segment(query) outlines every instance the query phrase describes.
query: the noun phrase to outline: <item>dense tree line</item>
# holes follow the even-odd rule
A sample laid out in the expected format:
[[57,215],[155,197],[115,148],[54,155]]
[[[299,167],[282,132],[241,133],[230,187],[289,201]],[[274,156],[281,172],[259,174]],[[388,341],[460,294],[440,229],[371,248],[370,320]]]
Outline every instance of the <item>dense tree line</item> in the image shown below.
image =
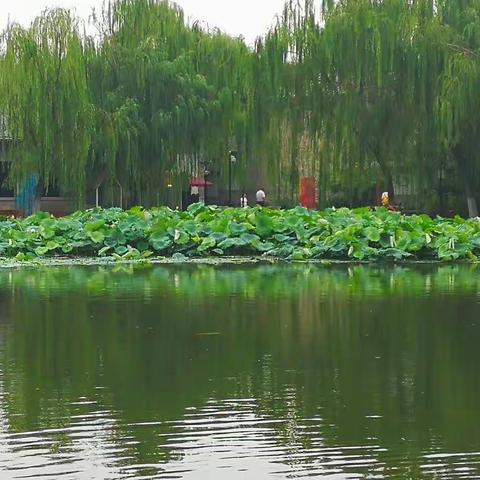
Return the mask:
[[317,155],[321,161],[318,174],[326,193],[336,183],[353,198],[375,179],[394,193],[394,185],[405,184],[415,194],[417,207],[443,211],[449,206],[459,208],[463,201],[470,215],[477,215],[476,197],[479,192],[479,164],[477,143],[479,90],[480,3],[468,0],[348,0],[337,3],[324,1],[320,17],[313,2],[307,1],[303,9],[287,8],[283,21],[275,30],[274,37],[283,40],[284,52],[294,66],[293,73],[286,82],[289,99],[286,111],[296,110],[301,117],[310,142],[321,152]]
[[234,171],[238,182],[244,185],[259,178],[266,180],[277,199],[291,201],[297,196],[299,176],[308,175],[318,178],[322,203],[354,204],[374,201],[375,188],[408,191],[412,206],[433,211],[462,210],[476,216],[480,177],[478,151],[480,64],[480,4],[475,0],[358,0],[289,2],[275,26],[250,49],[242,40],[185,21],[182,10],[163,0],[119,0],[109,2],[90,19],[98,33],[87,36],[81,23],[66,10],[47,10],[27,29],[12,23],[2,36],[0,64],[0,107],[13,137],[11,183],[18,182],[36,171],[46,187],[54,185],[84,205],[87,193],[101,182],[123,185],[129,202],[154,203],[165,199],[167,182],[185,186],[189,176],[201,174],[205,161],[221,180],[227,176],[227,151],[238,149],[240,160]]

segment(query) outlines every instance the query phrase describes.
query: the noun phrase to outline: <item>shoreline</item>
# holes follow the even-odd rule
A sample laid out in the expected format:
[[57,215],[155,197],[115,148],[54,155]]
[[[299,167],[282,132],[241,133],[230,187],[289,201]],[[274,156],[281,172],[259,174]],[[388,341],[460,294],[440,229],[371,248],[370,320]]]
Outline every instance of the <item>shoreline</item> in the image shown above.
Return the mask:
[[51,258],[39,257],[34,260],[23,261],[8,257],[0,257],[0,269],[48,267],[66,267],[99,266],[113,267],[120,265],[141,265],[145,266],[164,265],[199,265],[222,266],[247,265],[300,265],[334,266],[341,265],[347,266],[354,265],[361,265],[391,267],[396,267],[422,265],[454,265],[461,264],[474,266],[480,264],[480,261],[462,260],[449,261],[431,260],[368,260],[312,259],[306,260],[290,260],[274,257],[253,256],[209,257],[189,258],[181,259],[170,257],[152,257],[145,259],[117,259],[113,257],[73,257],[60,256]]

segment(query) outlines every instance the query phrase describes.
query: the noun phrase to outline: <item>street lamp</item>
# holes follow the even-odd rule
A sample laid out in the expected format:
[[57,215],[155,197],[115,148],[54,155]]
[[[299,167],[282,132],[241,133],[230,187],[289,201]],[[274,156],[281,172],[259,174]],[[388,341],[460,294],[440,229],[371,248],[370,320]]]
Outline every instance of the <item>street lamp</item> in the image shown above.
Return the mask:
[[232,166],[236,163],[237,159],[237,152],[233,150],[232,150],[230,151],[229,152],[229,206],[232,206]]

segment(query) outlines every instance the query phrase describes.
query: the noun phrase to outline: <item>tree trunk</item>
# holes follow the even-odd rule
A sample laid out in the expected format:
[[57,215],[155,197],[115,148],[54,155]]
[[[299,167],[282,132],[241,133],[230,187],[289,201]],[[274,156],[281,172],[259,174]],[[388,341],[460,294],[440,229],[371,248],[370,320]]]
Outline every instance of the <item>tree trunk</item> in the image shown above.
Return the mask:
[[478,208],[476,200],[474,196],[468,194],[467,199],[467,203],[468,207],[469,215],[470,218],[474,218],[478,217]]
[[389,172],[388,174],[388,188],[389,198],[392,204],[394,203],[395,199],[395,192],[393,180],[392,176]]
[[473,186],[472,185],[471,176],[468,170],[465,158],[458,158],[457,156],[460,175],[462,180],[465,191],[465,195],[468,209],[468,214],[469,218],[473,218],[478,217],[478,207]]
[[464,184],[469,218],[473,218],[478,217],[478,205],[471,186],[470,180],[468,176],[464,176]]
[[[392,205],[395,199],[395,192],[392,174],[390,169],[387,163],[383,159],[382,155],[380,153],[380,147],[372,148],[370,145],[370,149],[373,154],[380,169],[383,178],[382,180],[385,184],[381,191],[383,194],[383,191],[387,191],[389,195],[389,199]],[[381,194],[377,197],[377,201],[381,203]],[[379,185],[377,181],[377,190]]]

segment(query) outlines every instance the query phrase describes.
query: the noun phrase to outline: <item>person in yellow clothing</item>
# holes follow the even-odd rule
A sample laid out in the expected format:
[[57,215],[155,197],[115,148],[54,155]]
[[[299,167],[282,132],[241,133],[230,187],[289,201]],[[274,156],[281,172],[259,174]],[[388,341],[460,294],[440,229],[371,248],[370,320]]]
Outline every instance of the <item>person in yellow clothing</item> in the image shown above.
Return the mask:
[[389,196],[388,192],[383,192],[381,198],[381,203],[383,207],[388,208],[389,204]]
[[381,199],[382,206],[387,209],[391,211],[396,211],[396,208],[390,204],[389,193],[387,192],[383,192]]

